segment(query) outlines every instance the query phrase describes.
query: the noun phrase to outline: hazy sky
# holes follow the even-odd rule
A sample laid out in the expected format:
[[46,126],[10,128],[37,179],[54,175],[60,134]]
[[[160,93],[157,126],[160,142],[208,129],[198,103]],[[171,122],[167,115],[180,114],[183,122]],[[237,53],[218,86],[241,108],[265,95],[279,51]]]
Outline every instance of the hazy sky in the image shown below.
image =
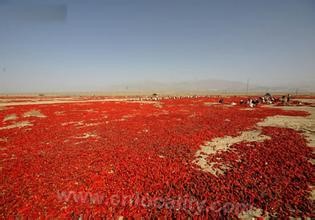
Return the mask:
[[116,0],[82,1],[78,0],[28,1],[0,0],[0,92],[100,90],[108,85],[148,80],[164,82],[180,80],[221,79],[244,81],[250,78],[251,82],[264,85],[278,84],[282,80],[289,83],[314,81],[315,71],[315,0],[250,0],[246,1],[174,0]]

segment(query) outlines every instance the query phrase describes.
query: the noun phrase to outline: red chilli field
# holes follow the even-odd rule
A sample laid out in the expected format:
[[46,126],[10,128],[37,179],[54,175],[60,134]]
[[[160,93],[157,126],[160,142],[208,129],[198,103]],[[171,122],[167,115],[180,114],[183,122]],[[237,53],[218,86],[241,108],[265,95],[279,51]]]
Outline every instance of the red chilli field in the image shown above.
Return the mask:
[[[185,98],[173,100],[163,100],[155,102],[119,101],[104,101],[6,106],[0,110],[0,162],[1,178],[0,219],[6,219],[11,217],[88,219],[92,217],[121,219],[130,217],[139,218],[186,217],[215,219],[220,218],[232,219],[245,218],[248,211],[254,212],[251,216],[259,218],[265,216],[281,218],[296,217],[314,217],[314,202],[311,198],[311,187],[315,184],[314,167],[309,160],[315,157],[303,133],[293,129],[267,126],[257,128],[257,124],[269,116],[282,115],[307,117],[309,113],[302,111],[285,110],[260,106],[250,110],[246,106],[223,104],[216,104],[217,98]],[[205,143],[227,136],[236,137],[243,131],[259,130],[260,141],[235,141],[224,150],[214,151],[215,147],[204,152],[199,150]],[[225,99],[225,103],[239,102],[239,97]]]

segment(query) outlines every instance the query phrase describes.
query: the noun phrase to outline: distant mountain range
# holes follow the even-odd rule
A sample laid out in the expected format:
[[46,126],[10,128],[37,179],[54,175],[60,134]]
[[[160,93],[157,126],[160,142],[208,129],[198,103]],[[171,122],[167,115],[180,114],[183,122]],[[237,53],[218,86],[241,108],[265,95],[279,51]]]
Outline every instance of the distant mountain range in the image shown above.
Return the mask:
[[[103,87],[100,82],[99,86],[93,85],[84,85],[82,88],[72,89],[61,91],[50,91],[16,92],[10,92],[10,94],[36,94],[40,93],[51,94],[70,94],[74,95],[79,94],[99,94],[122,95],[148,95],[154,93],[169,95],[202,94],[200,95],[211,94],[244,94],[248,92],[251,93],[259,93],[259,94],[268,92],[273,93],[290,93],[292,94],[297,93],[302,94],[315,93],[315,83],[311,80],[307,83],[298,82],[292,83],[275,84],[266,86],[267,85],[259,85],[252,83],[247,84],[246,82],[242,82],[216,79],[208,79],[204,80],[194,80],[188,81],[168,82],[146,81],[129,82]],[[6,93],[0,93],[1,94],[8,94]]]
[[147,81],[132,83],[127,83],[110,87],[110,90],[116,90],[145,91],[202,91],[215,91],[224,89],[227,90],[242,90],[246,89],[246,84],[240,82],[221,80],[199,80],[197,81],[192,81],[178,82],[166,83],[151,81]]
[[151,81],[147,81],[130,83],[126,83],[109,87],[107,91],[128,92],[160,92],[164,93],[199,92],[246,92],[248,87],[249,92],[286,92],[315,92],[315,84],[309,83],[295,83],[279,85],[268,86],[249,84],[242,82],[225,80],[211,79],[205,80],[199,80],[167,83]]

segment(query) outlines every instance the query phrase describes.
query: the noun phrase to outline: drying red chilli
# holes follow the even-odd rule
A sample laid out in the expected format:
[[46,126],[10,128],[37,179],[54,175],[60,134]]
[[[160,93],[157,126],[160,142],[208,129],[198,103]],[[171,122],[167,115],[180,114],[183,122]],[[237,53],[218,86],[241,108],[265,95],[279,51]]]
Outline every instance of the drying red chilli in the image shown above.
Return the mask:
[[[271,138],[260,142],[242,142],[232,145],[228,151],[222,151],[208,157],[205,162],[216,164],[217,168],[222,168],[222,160],[226,169],[218,176],[200,169],[194,162],[196,153],[205,142],[217,137],[236,136],[242,131],[254,129],[257,123],[269,116],[281,115],[304,116],[309,114],[299,111],[285,111],[273,108],[258,107],[251,111],[246,110],[244,106],[213,105],[208,103],[217,102],[217,98],[202,97],[160,101],[158,105],[154,103],[128,102],[91,102],[38,105],[13,106],[0,111],[0,151],[1,181],[0,216],[4,219],[12,217],[35,218],[129,218],[163,218],[226,218],[237,219],[244,210],[259,209],[266,215],[278,218],[299,217],[314,217],[310,186],[314,185],[314,166],[309,162],[314,156],[302,133],[287,128],[265,127],[261,132]],[[24,117],[25,112],[37,110],[46,117]],[[238,102],[242,97],[225,98],[225,103]],[[3,120],[11,113],[17,116],[14,120]]]

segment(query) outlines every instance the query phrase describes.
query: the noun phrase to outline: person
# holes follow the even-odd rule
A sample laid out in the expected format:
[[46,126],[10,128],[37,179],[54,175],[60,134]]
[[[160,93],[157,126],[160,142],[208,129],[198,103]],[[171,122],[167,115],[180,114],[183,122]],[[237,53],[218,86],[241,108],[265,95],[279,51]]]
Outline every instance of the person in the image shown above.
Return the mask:
[[291,97],[289,93],[287,96],[287,102],[289,102]]
[[255,105],[254,100],[250,98],[248,102],[249,107],[253,108]]
[[263,103],[272,104],[273,104],[274,100],[274,98],[270,93],[266,93],[263,98],[264,98],[263,101]]
[[219,103],[221,104],[225,103],[224,102],[223,98],[220,98]]
[[259,97],[259,99],[261,103],[265,103],[265,97]]
[[287,100],[286,101],[286,96],[284,94],[281,98],[281,103],[284,104],[285,104]]

